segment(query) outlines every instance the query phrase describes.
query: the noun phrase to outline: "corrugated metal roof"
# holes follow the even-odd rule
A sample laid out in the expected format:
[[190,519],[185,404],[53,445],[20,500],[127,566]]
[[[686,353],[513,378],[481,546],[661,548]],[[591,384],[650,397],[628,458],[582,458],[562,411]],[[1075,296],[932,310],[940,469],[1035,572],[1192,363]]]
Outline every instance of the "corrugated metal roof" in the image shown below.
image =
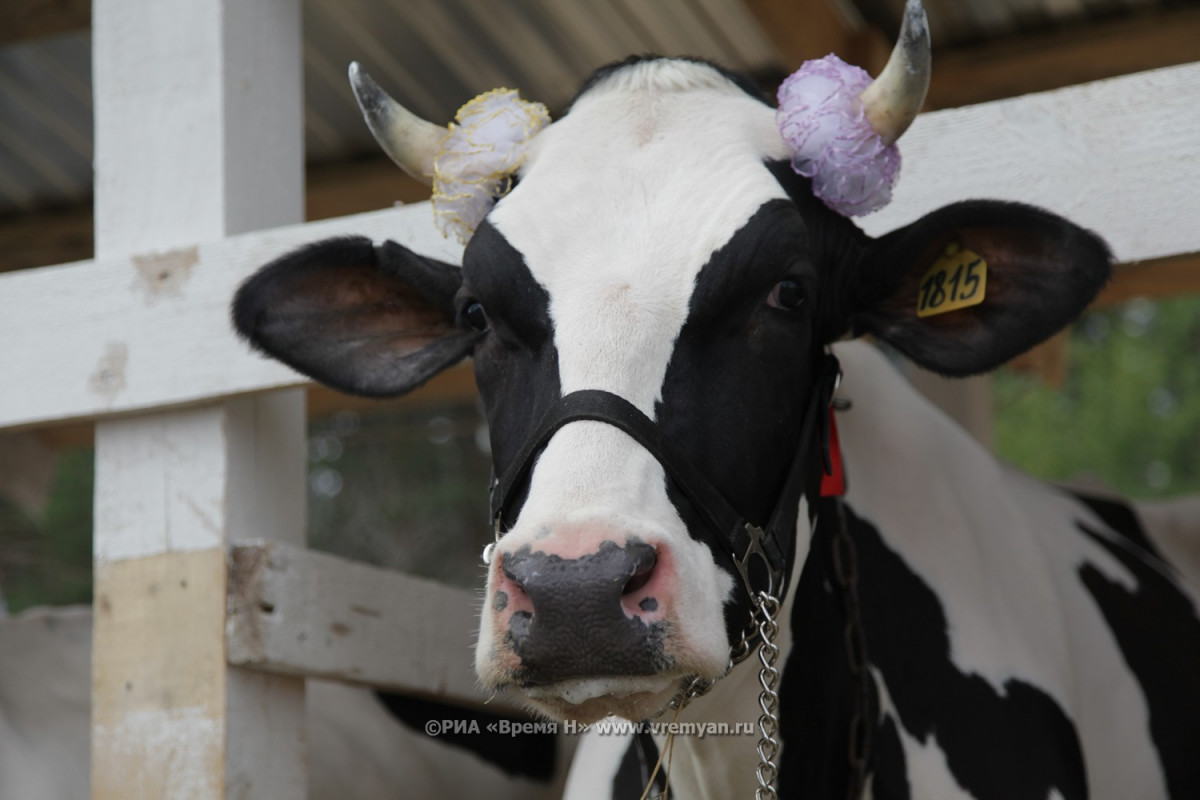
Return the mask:
[[[707,57],[739,70],[762,74],[783,74],[781,58],[742,0],[427,0],[304,0],[306,135],[309,161],[335,160],[376,151],[349,92],[345,67],[357,59],[401,102],[432,121],[449,121],[458,106],[478,93],[497,86],[510,86],[556,110],[565,104],[581,80],[595,68],[630,54],[650,52]],[[0,215],[86,201],[92,190],[91,46],[87,31],[0,47]],[[1127,11],[1146,5],[1196,5],[1179,0],[926,0],[935,48]],[[860,19],[894,36],[905,0],[829,0],[851,19]]]
[[[588,0],[389,0],[305,0],[304,7],[305,44],[306,138],[309,161],[335,160],[376,151],[349,90],[346,74],[349,61],[358,60],[400,101],[429,120],[449,121],[459,106],[478,93],[497,86],[511,86],[555,109],[565,104],[581,80],[594,69],[631,53],[650,52],[708,57],[737,69],[753,71],[775,66],[779,56],[740,0],[619,0],[602,4]],[[86,201],[92,190],[91,44],[87,31],[0,48],[0,214]]]

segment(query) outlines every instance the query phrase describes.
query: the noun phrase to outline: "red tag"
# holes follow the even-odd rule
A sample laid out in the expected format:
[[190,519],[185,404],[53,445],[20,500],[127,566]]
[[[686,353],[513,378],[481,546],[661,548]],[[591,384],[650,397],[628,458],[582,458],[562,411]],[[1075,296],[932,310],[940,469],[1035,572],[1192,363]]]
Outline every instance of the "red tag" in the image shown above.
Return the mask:
[[829,444],[831,473],[823,473],[820,491],[822,497],[838,496],[844,495],[846,490],[843,464],[834,411],[830,407],[829,414]]

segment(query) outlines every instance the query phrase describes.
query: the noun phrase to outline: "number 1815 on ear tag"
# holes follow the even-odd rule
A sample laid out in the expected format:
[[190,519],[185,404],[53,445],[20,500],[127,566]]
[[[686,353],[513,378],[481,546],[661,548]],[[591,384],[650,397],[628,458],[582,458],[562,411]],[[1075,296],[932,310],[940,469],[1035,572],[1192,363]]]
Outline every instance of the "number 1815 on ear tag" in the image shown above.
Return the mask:
[[986,289],[987,264],[981,256],[952,241],[946,247],[943,255],[936,260],[919,284],[918,317],[927,317],[977,305],[983,301]]

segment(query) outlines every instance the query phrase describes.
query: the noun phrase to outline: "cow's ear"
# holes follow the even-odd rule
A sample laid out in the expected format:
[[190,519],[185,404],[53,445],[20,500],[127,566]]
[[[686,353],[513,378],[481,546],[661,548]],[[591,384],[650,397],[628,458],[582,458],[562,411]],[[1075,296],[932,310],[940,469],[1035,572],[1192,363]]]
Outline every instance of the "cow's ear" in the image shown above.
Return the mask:
[[857,334],[870,333],[887,342],[922,367],[949,376],[965,376],[990,370],[1036,345],[1076,319],[1107,281],[1111,270],[1111,254],[1101,238],[1061,217],[1029,206],[995,201],[969,201],[949,205],[869,244],[851,283],[851,326]]
[[470,354],[479,334],[456,327],[453,298],[461,283],[461,269],[418,255],[391,241],[377,246],[364,236],[325,240],[278,258],[247,280],[238,291],[231,310],[235,329],[258,350],[331,387],[352,394],[379,397],[403,395]]

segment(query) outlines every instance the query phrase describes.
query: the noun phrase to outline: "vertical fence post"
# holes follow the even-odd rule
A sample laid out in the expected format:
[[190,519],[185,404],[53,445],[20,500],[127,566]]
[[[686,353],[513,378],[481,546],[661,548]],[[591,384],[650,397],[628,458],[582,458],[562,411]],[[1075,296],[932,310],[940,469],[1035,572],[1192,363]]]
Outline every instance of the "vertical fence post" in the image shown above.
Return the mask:
[[[92,797],[96,800],[147,798],[304,798],[304,680],[270,677],[228,667],[225,655],[226,549],[237,540],[262,536],[304,542],[304,395],[299,390],[96,424],[95,605],[93,680]],[[138,258],[129,285],[148,304],[187,304],[194,263],[187,246],[248,230],[303,220],[303,139],[300,8],[298,0],[94,0],[93,11],[97,257],[161,253],[161,257]],[[115,361],[104,390],[115,393],[140,367],[140,352],[114,341]]]

